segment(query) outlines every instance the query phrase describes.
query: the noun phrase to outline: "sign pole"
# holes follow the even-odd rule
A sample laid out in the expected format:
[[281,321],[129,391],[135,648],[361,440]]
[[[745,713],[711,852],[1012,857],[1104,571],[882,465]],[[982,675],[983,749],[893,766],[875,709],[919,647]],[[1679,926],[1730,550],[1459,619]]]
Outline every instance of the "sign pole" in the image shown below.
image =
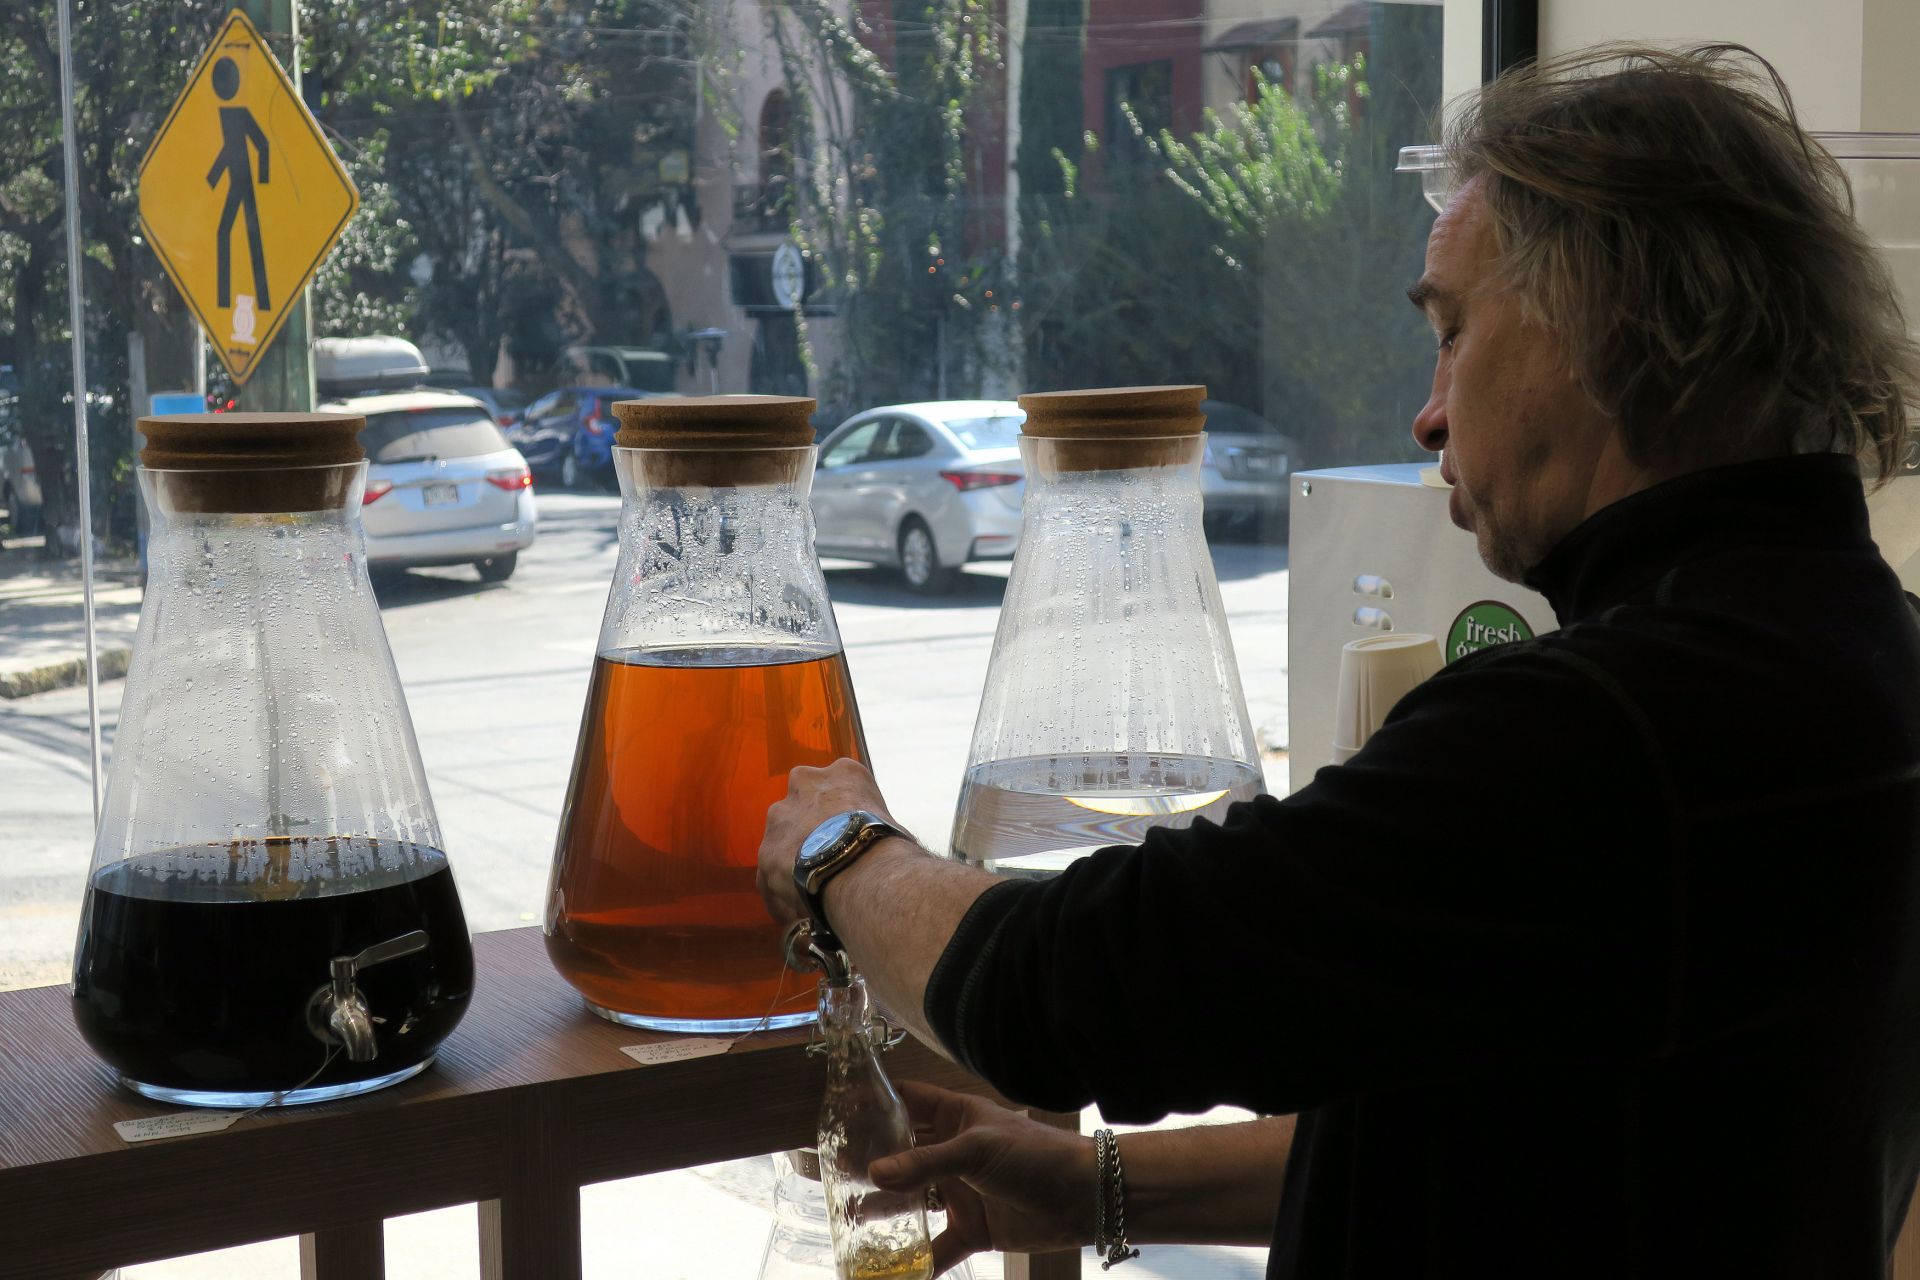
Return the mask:
[[[239,407],[251,411],[278,411],[311,412],[316,404],[316,392],[312,367],[312,325],[310,289],[302,289],[274,343],[260,355],[257,367],[238,395]],[[296,0],[239,0],[235,7],[243,10],[272,45],[282,46],[285,55],[282,62],[297,93],[301,85],[300,48]]]
[[71,0],[57,0],[63,133],[63,167],[71,333],[76,479],[78,488],[90,756],[94,824],[97,833],[102,805],[102,750],[98,694],[97,651],[92,514],[90,497],[91,475],[87,413],[83,289],[77,174],[79,160],[74,99]]

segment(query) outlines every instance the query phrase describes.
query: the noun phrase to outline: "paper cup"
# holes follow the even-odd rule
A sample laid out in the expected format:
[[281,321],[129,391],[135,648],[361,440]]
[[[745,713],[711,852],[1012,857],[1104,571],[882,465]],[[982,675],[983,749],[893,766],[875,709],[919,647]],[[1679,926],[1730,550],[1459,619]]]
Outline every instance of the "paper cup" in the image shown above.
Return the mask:
[[1361,749],[1404,694],[1443,666],[1442,652],[1435,636],[1420,633],[1396,632],[1351,641],[1343,646],[1339,671],[1332,758],[1334,764],[1344,763]]

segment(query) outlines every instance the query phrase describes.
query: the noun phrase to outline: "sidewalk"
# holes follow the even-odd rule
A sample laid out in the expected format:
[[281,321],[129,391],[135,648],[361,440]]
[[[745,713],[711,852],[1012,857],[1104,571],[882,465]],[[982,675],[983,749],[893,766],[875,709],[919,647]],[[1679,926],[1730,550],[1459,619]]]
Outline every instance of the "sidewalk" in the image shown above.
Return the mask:
[[[50,561],[41,559],[42,537],[0,540],[0,698],[13,699],[85,682],[85,624],[80,560]],[[142,594],[134,560],[110,560],[97,563],[95,584],[96,638],[102,679],[124,676],[138,619]]]

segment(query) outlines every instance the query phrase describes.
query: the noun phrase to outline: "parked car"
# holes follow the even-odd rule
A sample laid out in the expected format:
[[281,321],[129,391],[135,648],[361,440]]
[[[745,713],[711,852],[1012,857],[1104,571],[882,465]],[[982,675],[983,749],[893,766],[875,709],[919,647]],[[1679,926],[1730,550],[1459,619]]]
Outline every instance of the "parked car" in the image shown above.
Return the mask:
[[316,387],[323,398],[361,396],[421,387],[430,372],[423,355],[416,344],[396,336],[380,335],[363,337],[317,339],[313,345],[312,363]]
[[675,388],[676,360],[669,353],[657,349],[621,345],[617,346],[569,346],[562,351],[563,380],[579,387],[636,387],[654,394],[671,393]]
[[1025,476],[1016,440],[1025,415],[1013,401],[946,401],[885,406],[856,415],[822,439],[811,498],[820,555],[898,566],[909,589],[926,594],[948,589],[961,563],[1011,557],[1018,547]]
[[1201,474],[1206,518],[1210,524],[1283,529],[1288,506],[1292,465],[1300,455],[1298,443],[1260,415],[1235,404],[1209,399],[1201,402],[1208,436]]
[[575,488],[588,481],[613,488],[612,448],[618,425],[611,407],[617,401],[644,398],[655,393],[624,386],[605,387],[573,387],[551,392],[530,404],[519,422],[506,436],[520,450],[537,477],[557,478],[562,487]]
[[0,506],[7,511],[7,530],[14,536],[29,536],[40,532],[42,496],[32,452],[25,440],[16,435],[0,448]]
[[369,568],[381,569],[472,563],[484,582],[504,581],[515,571],[518,553],[535,542],[537,517],[531,472],[523,457],[505,439],[483,404],[472,398],[432,390],[351,397],[323,403],[320,409],[366,416],[367,424],[359,438],[370,460],[362,511]]

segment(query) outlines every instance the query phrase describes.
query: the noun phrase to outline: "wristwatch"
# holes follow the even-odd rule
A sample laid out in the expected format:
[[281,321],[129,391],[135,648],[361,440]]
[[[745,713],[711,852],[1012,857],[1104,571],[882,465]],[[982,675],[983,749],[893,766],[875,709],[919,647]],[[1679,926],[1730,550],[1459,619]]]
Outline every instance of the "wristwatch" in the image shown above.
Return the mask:
[[818,929],[831,933],[824,909],[823,894],[827,881],[849,866],[875,844],[889,837],[906,837],[906,833],[870,812],[855,810],[833,816],[816,827],[803,842],[794,865],[795,883]]

